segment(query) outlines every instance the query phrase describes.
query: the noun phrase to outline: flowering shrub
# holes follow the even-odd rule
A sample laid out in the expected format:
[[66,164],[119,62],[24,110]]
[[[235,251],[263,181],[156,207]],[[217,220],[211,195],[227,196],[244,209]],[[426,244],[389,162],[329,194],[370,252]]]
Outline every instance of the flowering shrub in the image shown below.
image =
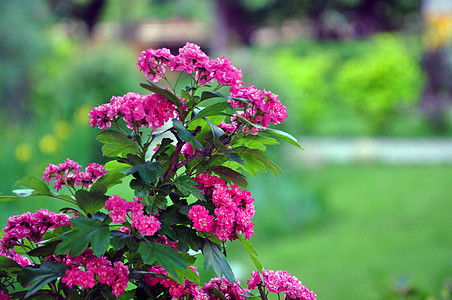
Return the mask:
[[[268,170],[277,175],[279,168],[264,155],[266,145],[277,144],[276,137],[299,146],[295,139],[287,133],[269,128],[270,124],[280,124],[287,116],[286,109],[275,94],[251,85],[244,87],[241,71],[232,65],[229,59],[223,57],[212,60],[195,44],[187,43],[175,57],[168,49],[148,49],[140,54],[138,66],[148,80],[142,87],[150,91],[150,96],[131,93],[111,99],[109,103],[94,108],[90,113],[90,126],[102,129],[97,139],[104,144],[102,150],[104,156],[115,158],[103,166],[92,162],[83,172],[79,164],[69,159],[57,165],[49,164],[41,178],[26,177],[15,184],[26,189],[15,190],[17,196],[0,196],[2,202],[24,197],[44,196],[68,202],[71,206],[59,214],[44,209],[9,218],[0,242],[0,299],[33,298],[43,296],[54,299],[240,299],[258,297],[266,300],[268,293],[284,294],[285,299],[315,299],[316,295],[289,273],[264,269],[250,240],[253,234],[254,199],[246,189],[247,183],[244,173],[254,174]],[[246,286],[237,281],[226,259],[225,242],[239,239],[257,268]],[[193,265],[199,253],[204,256],[205,268],[213,268],[217,276],[204,284],[200,282],[198,270]],[[176,94],[177,82],[173,85],[166,75],[170,72],[189,75],[192,84]],[[134,192],[136,198],[126,199],[108,192],[112,186],[127,184]],[[170,88],[162,88],[154,83],[164,80]],[[230,88],[227,96],[220,93],[220,88]],[[56,191],[51,191],[45,182],[52,182]]]

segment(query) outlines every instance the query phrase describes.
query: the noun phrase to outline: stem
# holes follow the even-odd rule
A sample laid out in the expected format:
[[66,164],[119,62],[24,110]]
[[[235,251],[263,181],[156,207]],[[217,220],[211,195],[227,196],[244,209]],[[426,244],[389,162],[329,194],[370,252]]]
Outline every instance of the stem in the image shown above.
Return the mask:
[[167,181],[171,174],[177,170],[177,168],[175,168],[178,160],[178,157],[184,143],[180,139],[177,135],[175,135],[178,141],[177,146],[176,144],[176,149],[173,154],[172,161],[171,159],[170,165],[164,175],[162,182],[163,183]]
[[[182,72],[179,72],[179,75],[175,83],[174,88],[176,88],[180,78],[181,78]],[[175,91],[174,92],[175,94]]]
[[[261,284],[258,284],[258,288],[261,296],[261,299],[268,300],[267,296],[266,296]],[[279,294],[278,295],[279,297]]]

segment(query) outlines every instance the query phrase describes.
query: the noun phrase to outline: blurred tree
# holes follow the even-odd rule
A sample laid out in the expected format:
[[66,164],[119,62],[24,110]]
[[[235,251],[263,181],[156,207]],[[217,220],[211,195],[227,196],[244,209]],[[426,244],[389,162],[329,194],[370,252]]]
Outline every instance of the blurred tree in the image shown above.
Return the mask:
[[49,0],[49,5],[53,10],[55,14],[61,18],[66,18],[75,19],[85,23],[88,35],[91,35],[93,31],[95,26],[100,19],[100,17],[107,3],[107,0]]
[[328,20],[331,12],[336,12],[342,15],[348,24],[352,25],[354,37],[362,37],[379,32],[397,30],[403,27],[407,15],[414,14],[419,15],[420,5],[419,1],[399,0],[327,0],[323,1],[307,0],[303,1],[295,0],[230,0],[226,1],[216,0],[216,12],[218,22],[229,29],[229,36],[234,35],[239,37],[243,43],[250,45],[253,30],[262,26],[279,24],[288,19],[307,19],[313,36],[318,39],[336,39],[342,37],[339,29],[336,25],[330,26]]
[[27,113],[29,112],[29,100],[27,96],[30,84],[29,72],[30,68],[40,60],[46,53],[49,46],[47,41],[43,36],[47,26],[53,21],[44,0],[25,0],[21,1],[9,0],[2,0],[0,3],[0,41],[0,68],[2,71],[2,76],[0,76],[0,97],[1,109],[6,116],[13,116],[16,118],[9,118],[9,122],[26,120]]

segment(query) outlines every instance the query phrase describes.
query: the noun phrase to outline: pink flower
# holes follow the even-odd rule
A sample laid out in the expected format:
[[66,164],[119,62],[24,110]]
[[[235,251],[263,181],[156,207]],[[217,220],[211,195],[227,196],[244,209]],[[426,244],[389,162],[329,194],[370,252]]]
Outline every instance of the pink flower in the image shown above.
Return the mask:
[[0,300],[9,300],[10,298],[6,293],[0,290]]
[[201,231],[210,232],[212,229],[214,223],[213,220],[213,216],[209,214],[208,210],[203,206],[199,205],[194,205],[190,210],[188,214],[188,215],[193,222],[193,226],[197,231]]

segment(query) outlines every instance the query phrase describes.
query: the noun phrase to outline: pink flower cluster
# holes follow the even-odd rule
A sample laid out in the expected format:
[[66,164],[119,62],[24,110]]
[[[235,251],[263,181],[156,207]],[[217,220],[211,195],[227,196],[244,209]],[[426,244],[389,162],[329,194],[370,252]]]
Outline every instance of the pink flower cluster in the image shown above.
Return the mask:
[[[169,294],[174,298],[171,299],[184,299],[203,300],[218,299],[214,291],[214,287],[223,293],[226,299],[235,299],[240,300],[245,299],[245,292],[240,287],[240,282],[237,281],[232,284],[228,282],[224,277],[223,279],[217,278],[212,278],[209,282],[204,284],[199,290],[199,283],[194,283],[186,279],[183,284],[176,282],[168,277],[166,270],[159,266],[152,266],[148,271],[154,274],[146,274],[144,277],[145,283],[151,286],[156,286],[160,285],[168,289]],[[198,273],[196,267],[190,266],[188,268]],[[249,291],[246,288],[245,291]]]
[[[160,285],[168,289],[169,294],[174,298],[181,299],[193,299],[190,297],[194,295],[194,299],[204,299],[208,300],[209,298],[201,292],[198,288],[199,283],[194,283],[186,279],[184,283],[181,284],[173,280],[168,277],[168,273],[162,267],[158,266],[152,266],[148,271],[154,274],[146,274],[144,277],[145,283],[151,286],[156,286]],[[190,266],[188,268],[194,271],[199,275],[197,271],[196,267]]]
[[208,210],[199,204],[191,208],[188,214],[193,223],[196,230],[210,232],[217,236],[219,240],[223,241],[236,239],[236,234],[244,234],[248,240],[254,233],[254,224],[251,220],[255,213],[253,202],[254,198],[251,197],[251,193],[241,189],[236,185],[230,185],[230,189],[225,181],[218,177],[207,174],[199,174],[194,178],[198,183],[198,187],[206,197],[211,197],[214,205],[215,205],[214,216],[208,214]]
[[81,167],[78,163],[67,158],[66,161],[57,165],[51,164],[45,169],[42,179],[48,183],[50,183],[50,180],[55,179],[54,185],[54,189],[58,191],[61,189],[62,185],[66,185],[66,182],[69,187],[73,187],[77,185],[86,188],[94,183],[93,182],[107,173],[103,166],[96,163],[91,163],[85,168],[85,172],[80,171]]
[[0,290],[0,300],[9,300],[10,298],[7,294]]
[[130,213],[131,226],[137,229],[141,233],[145,235],[150,236],[154,235],[160,228],[161,224],[159,220],[154,216],[150,216],[144,215],[144,205],[140,203],[141,198],[134,198],[133,202],[129,202],[123,199],[116,195],[112,195],[105,203],[105,209],[111,211],[109,215],[113,223],[124,223],[127,217],[127,213],[131,212]]
[[213,278],[207,283],[205,283],[201,289],[203,292],[214,297],[209,299],[216,299],[215,294],[213,289],[216,288],[221,292],[222,292],[226,299],[244,300],[246,293],[250,291],[247,289],[242,289],[240,286],[240,281],[235,281],[234,283],[230,283],[226,278]]
[[104,104],[94,108],[90,113],[90,119],[89,123],[93,128],[97,126],[100,129],[106,129],[111,127],[111,122],[114,122],[122,118],[127,122],[127,127],[136,131],[142,127],[150,127],[154,130],[160,127],[172,117],[174,117],[174,114],[177,107],[165,98],[157,94],[145,95],[141,95],[137,93],[130,92],[121,97],[112,97],[109,103]]
[[70,288],[74,285],[79,285],[84,289],[93,288],[96,283],[96,279],[100,284],[104,284],[112,287],[114,295],[118,296],[124,293],[128,285],[129,277],[128,279],[129,272],[128,267],[119,261],[113,263],[105,256],[98,257],[94,256],[91,249],[87,249],[80,255],[73,258],[68,253],[66,260],[66,272],[64,277],[60,280]]
[[242,76],[241,70],[233,66],[228,58],[223,57],[212,60],[202,51],[199,45],[187,42],[185,46],[179,49],[179,54],[176,56],[172,55],[169,50],[165,48],[159,49],[148,49],[141,52],[137,64],[142,72],[144,72],[147,79],[154,82],[158,82],[164,75],[168,67],[172,72],[185,72],[189,74],[194,74],[194,78],[202,85],[206,84],[215,80],[221,85],[232,86],[240,85],[243,83],[240,80]]
[[[278,98],[278,96],[269,91],[264,90],[262,91],[258,89],[253,85],[249,85],[248,87],[241,86],[231,91],[231,97],[240,98],[249,100],[248,105],[241,101],[230,99],[228,100],[233,108],[243,108],[243,111],[237,111],[240,115],[255,124],[265,127],[267,127],[271,124],[276,125],[282,123],[284,119],[288,117],[286,108]],[[233,116],[231,124],[222,123],[219,127],[228,133],[232,132],[238,122],[237,120],[237,116]]]
[[[269,292],[280,294],[278,293],[285,292],[285,299],[316,300],[316,294],[312,291],[311,291],[299,281],[297,277],[293,276],[286,271],[279,270],[275,271],[271,270],[263,270],[263,284]],[[262,279],[258,271],[251,272],[252,278],[247,281],[249,289],[257,289],[258,284],[262,284]]]
[[64,225],[71,225],[69,216],[63,213],[58,213],[50,212],[46,209],[41,209],[33,213],[27,212],[21,215],[13,216],[8,218],[6,227],[4,229],[4,234],[0,241],[0,255],[8,257],[16,261],[22,266],[24,266],[32,264],[29,259],[17,253],[14,247],[20,243],[26,238],[31,241],[36,243],[40,242],[44,234],[47,230],[51,230]]

